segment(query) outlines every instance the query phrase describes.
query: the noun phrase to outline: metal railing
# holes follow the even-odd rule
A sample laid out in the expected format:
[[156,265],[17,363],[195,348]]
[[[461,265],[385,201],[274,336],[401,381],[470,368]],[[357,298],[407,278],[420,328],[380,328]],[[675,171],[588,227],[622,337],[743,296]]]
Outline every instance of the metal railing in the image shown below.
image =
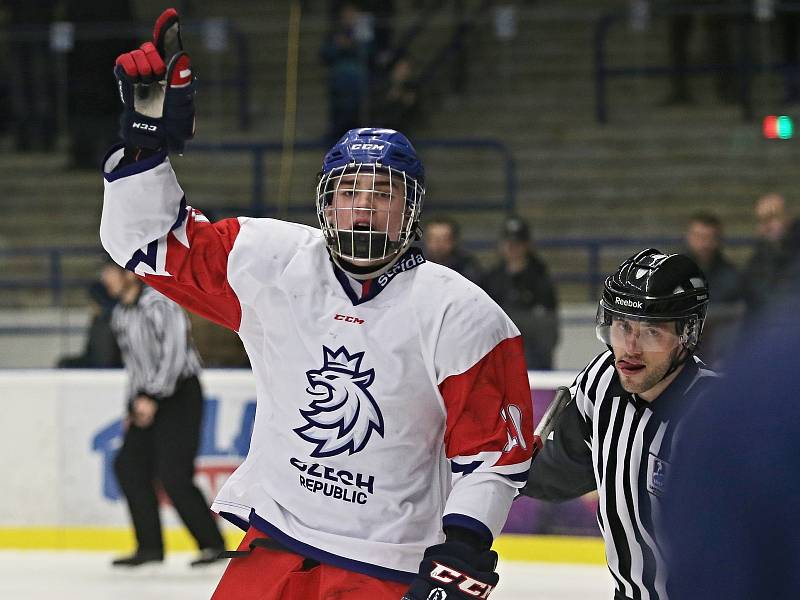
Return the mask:
[[[576,283],[586,286],[588,301],[595,302],[606,273],[602,267],[602,257],[612,249],[617,248],[622,251],[612,256],[618,263],[632,248],[656,247],[664,249],[678,249],[684,244],[683,237],[617,237],[565,238],[542,238],[535,241],[536,248],[547,251],[571,251],[576,249],[585,253],[584,265],[576,264],[576,269],[568,271],[553,271],[552,276],[557,283]],[[34,290],[49,293],[52,306],[62,306],[64,291],[85,288],[96,280],[84,278],[64,276],[64,259],[78,256],[97,256],[98,262],[106,255],[102,248],[95,246],[74,246],[70,247],[0,248],[0,260],[11,258],[46,258],[46,267],[39,274],[29,277],[8,276],[6,268],[0,276],[0,290]],[[754,238],[740,237],[725,240],[728,247],[748,247],[754,244]],[[467,248],[473,250],[484,250],[493,246],[494,242],[486,240],[466,244]]]
[[[448,138],[442,139],[414,140],[414,146],[421,152],[428,149],[447,149],[451,151],[486,150],[496,154],[502,163],[504,186],[503,196],[497,203],[483,198],[461,198],[456,202],[448,204],[449,209],[461,211],[501,210],[510,215],[516,209],[517,182],[517,171],[514,156],[506,145],[495,139]],[[282,142],[241,142],[201,143],[193,142],[190,147],[191,152],[206,153],[222,152],[227,153],[250,153],[252,162],[251,198],[248,205],[240,208],[251,216],[276,216],[278,208],[267,203],[265,190],[267,175],[265,160],[267,153],[280,153],[284,150]],[[321,140],[298,141],[293,146],[294,151],[317,151],[321,157],[328,148],[328,144]],[[311,212],[313,207],[290,205],[285,209],[292,214]]]
[[[586,253],[585,270],[570,272],[557,272],[553,274],[554,281],[561,283],[578,283],[587,285],[587,300],[593,302],[597,300],[604,280],[608,274],[602,269],[601,260],[604,253],[613,248],[627,248],[623,254],[619,254],[614,257],[617,263],[627,257],[631,247],[640,248],[655,247],[666,251],[670,250],[675,251],[685,245],[685,239],[680,237],[656,238],[634,237],[606,237],[602,238],[561,238],[537,239],[534,243],[538,248],[559,250],[579,248]],[[729,247],[746,247],[754,245],[755,239],[742,237],[726,239],[725,244]]]
[[[741,106],[742,119],[749,121],[753,119],[752,82],[754,74],[764,72],[788,72],[790,65],[772,61],[758,62],[753,55],[754,7],[750,2],[735,3],[715,3],[695,5],[679,3],[668,5],[653,3],[645,19],[692,15],[711,15],[735,18],[737,25],[737,61],[727,64],[705,63],[689,65],[679,68],[673,65],[609,65],[606,53],[609,32],[614,26],[631,21],[630,10],[617,10],[605,13],[595,23],[593,44],[594,62],[595,118],[598,123],[608,123],[608,102],[607,95],[608,81],[616,78],[661,77],[672,76],[681,73],[686,75],[711,74],[726,72],[737,73],[739,82],[738,99]],[[771,4],[772,13],[800,13],[800,1]],[[758,20],[767,20],[766,16],[755,15]]]

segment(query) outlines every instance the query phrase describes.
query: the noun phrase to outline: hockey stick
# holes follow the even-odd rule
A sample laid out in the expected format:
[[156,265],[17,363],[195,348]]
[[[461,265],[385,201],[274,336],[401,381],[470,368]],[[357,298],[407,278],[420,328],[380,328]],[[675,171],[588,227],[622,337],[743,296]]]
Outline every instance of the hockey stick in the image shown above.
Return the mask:
[[566,407],[571,403],[573,399],[568,388],[560,385],[556,390],[554,398],[547,408],[534,431],[534,443],[533,456],[535,457],[542,448],[545,442],[554,429],[561,415]]

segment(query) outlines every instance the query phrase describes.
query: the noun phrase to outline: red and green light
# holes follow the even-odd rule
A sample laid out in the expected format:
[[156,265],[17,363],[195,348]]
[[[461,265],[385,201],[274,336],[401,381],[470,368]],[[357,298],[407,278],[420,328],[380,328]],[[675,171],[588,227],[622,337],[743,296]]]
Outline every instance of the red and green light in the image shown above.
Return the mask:
[[789,139],[793,137],[794,131],[793,119],[789,116],[783,115],[769,115],[764,117],[762,126],[763,134],[766,139]]

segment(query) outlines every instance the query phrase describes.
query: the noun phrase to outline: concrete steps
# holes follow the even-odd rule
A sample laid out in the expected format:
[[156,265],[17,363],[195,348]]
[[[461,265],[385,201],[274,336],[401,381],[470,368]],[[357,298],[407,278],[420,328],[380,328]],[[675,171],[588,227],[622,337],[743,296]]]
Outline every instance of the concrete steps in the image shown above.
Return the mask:
[[[757,123],[742,123],[738,107],[716,103],[710,76],[693,80],[698,103],[685,107],[661,107],[668,86],[664,79],[622,79],[609,82],[610,124],[595,124],[591,45],[594,20],[602,11],[620,5],[612,0],[575,0],[567,6],[555,0],[533,3],[513,2],[518,12],[517,38],[507,43],[496,39],[490,11],[474,29],[468,43],[471,53],[467,91],[461,96],[436,89],[426,124],[412,138],[458,137],[493,138],[503,141],[513,152],[517,166],[519,211],[532,222],[535,237],[624,235],[679,236],[689,215],[699,208],[712,208],[721,215],[729,235],[750,235],[752,202],[760,193],[773,188],[790,191],[800,184],[797,168],[800,145],[762,141]],[[202,85],[203,75],[209,81],[232,71],[232,58],[207,51],[200,33],[186,35],[201,76],[198,142],[281,139],[284,124],[287,0],[259,3],[242,0],[195,4],[196,17],[233,18],[248,41],[252,61],[251,130],[237,131],[235,90]],[[102,185],[97,174],[65,172],[61,155],[21,156],[3,154],[0,169],[7,190],[4,205],[14,216],[0,224],[0,244],[96,244]],[[447,211],[454,199],[481,198],[490,204],[502,199],[502,170],[494,157],[481,151],[449,152],[424,151],[428,174],[427,212]],[[249,205],[252,186],[250,158],[246,155],[221,156],[189,153],[173,161],[191,204],[221,215]],[[310,2],[301,24],[296,139],[318,139],[327,125],[326,67],[319,62],[319,49],[328,26],[324,9]],[[652,65],[665,60],[665,26],[657,22],[647,33],[635,33],[619,26],[609,38],[608,58],[616,64]],[[313,223],[314,176],[323,157],[321,152],[296,152],[286,204],[308,209],[292,218]],[[501,210],[459,214],[466,240],[490,248],[502,219]],[[543,252],[555,272],[575,272],[585,266],[585,254],[575,249]],[[757,110],[773,106],[781,88],[775,76],[758,76],[754,89]],[[265,158],[267,203],[276,206],[281,168],[279,154]],[[450,30],[451,24],[435,22],[413,54],[422,61],[436,50],[436,34]],[[163,7],[152,0],[137,1],[140,20],[149,22]],[[413,2],[398,2],[398,31],[410,23]],[[613,268],[628,248],[611,248],[602,259],[604,268]],[[585,288],[564,284],[561,298],[585,300]],[[70,269],[92,275],[93,262],[77,260]],[[487,263],[493,260],[488,248],[479,257]],[[698,56],[704,51],[698,42],[691,51]]]

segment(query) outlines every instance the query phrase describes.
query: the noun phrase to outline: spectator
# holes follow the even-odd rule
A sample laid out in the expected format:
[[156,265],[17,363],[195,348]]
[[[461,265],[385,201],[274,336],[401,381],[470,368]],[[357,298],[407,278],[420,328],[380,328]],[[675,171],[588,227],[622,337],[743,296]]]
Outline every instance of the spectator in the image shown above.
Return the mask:
[[776,15],[780,25],[782,36],[782,56],[784,71],[784,102],[790,104],[800,102],[800,62],[798,58],[798,48],[800,40],[800,12],[789,10],[779,10]]
[[134,554],[114,560],[113,566],[134,567],[163,560],[163,543],[155,484],[158,480],[200,548],[200,554],[190,565],[195,566],[215,562],[224,548],[224,542],[205,500],[193,481],[194,461],[199,445],[203,398],[199,380],[200,360],[192,342],[186,314],[175,303],[140,281],[134,273],[110,263],[102,270],[101,278],[110,296],[119,300],[112,314],[112,327],[117,337],[128,376],[128,412],[123,443],[114,461],[115,474],[128,503],[136,536],[137,548]]
[[757,221],[757,235],[759,239],[753,254],[749,260],[744,272],[745,290],[748,316],[752,316],[763,310],[770,299],[786,285],[788,280],[787,273],[788,267],[800,253],[800,223],[788,214],[784,197],[777,193],[768,193],[757,200],[755,207],[755,213]]
[[68,0],[65,6],[65,19],[75,24],[76,39],[74,49],[68,54],[67,69],[68,73],[67,100],[69,116],[69,147],[70,167],[77,169],[97,169],[108,147],[114,140],[118,116],[119,98],[118,92],[107,85],[109,65],[113,65],[119,50],[132,44],[131,38],[126,35],[109,33],[101,37],[85,37],[90,32],[95,33],[100,25],[127,23],[132,20],[131,0],[107,3],[99,0]]
[[62,357],[58,362],[58,368],[117,368],[122,367],[120,351],[111,327],[111,314],[116,301],[111,298],[102,283],[98,281],[92,284],[89,289],[91,319],[83,352],[79,355]]
[[327,138],[332,144],[347,131],[368,120],[369,107],[368,102],[370,79],[370,71],[374,56],[374,30],[371,15],[361,11],[353,2],[345,2],[340,6],[336,23],[321,51],[321,59],[329,67],[328,82],[330,120]]
[[404,57],[398,59],[392,67],[387,80],[378,94],[380,102],[376,110],[376,119],[382,126],[390,128],[413,128],[420,118],[420,107],[418,90],[413,76],[411,59]]
[[[47,44],[46,27],[52,20],[56,2],[52,0],[6,0],[7,24],[11,37],[8,42],[10,83],[9,88],[12,112],[11,127],[16,151],[50,150],[54,147],[56,135],[56,101],[52,82],[54,78],[52,61]],[[40,28],[41,38],[32,37],[36,28]],[[23,34],[24,38],[16,37]]]
[[722,248],[723,229],[721,221],[715,214],[708,212],[697,212],[690,217],[685,236],[687,250],[686,254],[696,262],[706,276],[709,282],[709,288],[715,303],[735,301],[741,299],[741,289],[739,272],[732,262],[724,255]]
[[333,22],[337,21],[344,5],[350,5],[355,7],[371,21],[371,27],[373,31],[374,49],[372,58],[371,70],[383,69],[391,59],[394,36],[394,24],[395,0],[382,0],[378,3],[371,0],[331,0],[328,4],[328,18]]
[[663,507],[663,538],[670,551],[670,597],[682,600],[705,600],[712,597],[733,600],[771,599],[786,600],[797,598],[800,585],[800,514],[795,503],[800,493],[800,456],[797,451],[800,414],[797,409],[800,381],[797,376],[797,357],[800,352],[800,322],[797,318],[798,279],[793,279],[792,288],[771,313],[749,328],[745,343],[739,345],[726,375],[694,409],[692,419],[688,419],[671,461],[669,486]]
[[460,227],[456,221],[446,216],[435,216],[427,221],[423,233],[423,245],[426,258],[434,262],[452,269],[475,283],[480,283],[482,275],[480,265],[475,257],[461,248]]
[[[693,101],[689,86],[690,42],[696,21],[702,18],[709,40],[711,64],[730,66],[734,64],[733,50],[735,46],[733,38],[738,17],[725,14],[715,14],[711,12],[702,17],[698,14],[685,13],[673,14],[669,16],[669,49],[670,61],[673,69],[671,79],[671,93],[665,104],[685,104]],[[724,102],[736,101],[737,95],[737,79],[731,70],[721,70],[716,74],[715,85],[718,98]],[[676,10],[687,9],[701,3],[696,0],[667,0],[666,5]]]
[[695,261],[704,273],[708,281],[712,300],[706,321],[703,339],[700,346],[700,353],[708,364],[716,365],[721,358],[732,339],[742,311],[741,301],[743,296],[739,271],[725,256],[722,249],[722,223],[715,214],[701,211],[691,216],[685,235],[686,247],[686,254]]
[[551,369],[553,352],[559,338],[556,291],[545,264],[538,258],[531,248],[529,227],[526,222],[518,217],[511,217],[505,222],[499,243],[500,261],[484,278],[482,286],[491,297],[504,309],[520,330],[523,337],[528,368],[534,370]]

